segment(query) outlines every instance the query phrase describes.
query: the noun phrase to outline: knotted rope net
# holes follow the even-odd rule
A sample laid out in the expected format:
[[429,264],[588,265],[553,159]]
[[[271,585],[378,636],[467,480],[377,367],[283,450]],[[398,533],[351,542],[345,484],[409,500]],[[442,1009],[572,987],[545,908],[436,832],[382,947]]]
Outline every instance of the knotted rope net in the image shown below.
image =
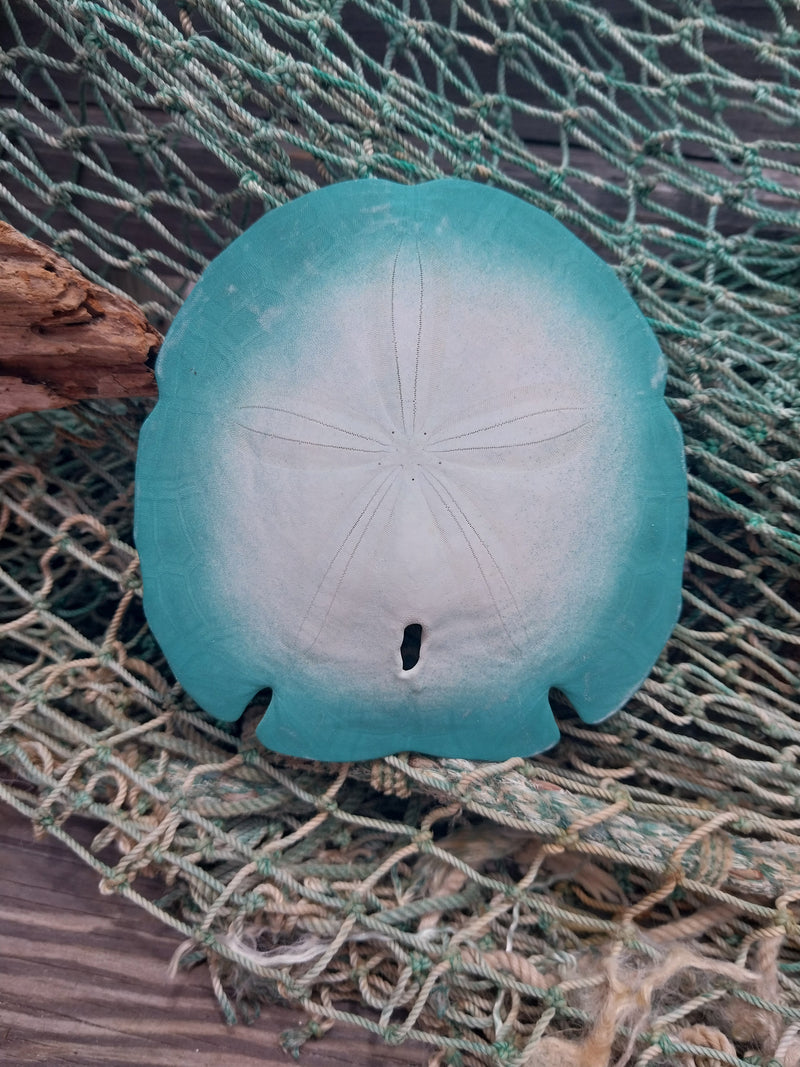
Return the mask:
[[[412,183],[447,174],[499,186],[555,215],[614,266],[650,321],[671,364],[667,399],[685,431],[692,515],[681,621],[646,685],[618,715],[593,729],[561,709],[561,745],[536,759],[480,764],[403,754],[365,764],[328,765],[279,757],[253,740],[257,706],[233,729],[214,724],[177,688],[143,619],[131,510],[134,458],[144,402],[85,403],[68,411],[20,416],[2,426],[0,651],[0,796],[95,867],[103,890],[125,894],[182,934],[176,966],[206,959],[226,1019],[246,1018],[271,998],[304,1006],[309,1025],[283,1038],[292,1052],[337,1021],[368,1028],[394,1043],[411,1036],[430,1046],[430,1064],[631,1066],[800,1063],[800,708],[799,332],[800,226],[800,16],[793,0],[743,6],[730,0],[609,0],[610,11],[576,0],[0,0],[0,207],[6,220],[65,256],[94,280],[135,297],[156,325],[165,326],[210,258],[261,213],[323,183],[371,175]],[[77,815],[96,820],[93,848],[83,849],[72,834]],[[143,871],[160,877],[164,893],[146,898],[136,886]]]

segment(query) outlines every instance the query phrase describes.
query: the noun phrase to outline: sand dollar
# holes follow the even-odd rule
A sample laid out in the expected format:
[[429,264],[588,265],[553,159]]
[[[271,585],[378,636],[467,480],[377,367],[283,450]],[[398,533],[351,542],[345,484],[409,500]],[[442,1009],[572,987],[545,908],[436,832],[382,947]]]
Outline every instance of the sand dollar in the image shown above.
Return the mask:
[[494,759],[539,752],[559,740],[548,691],[561,688],[586,722],[597,722],[621,706],[648,675],[678,616],[687,514],[682,438],[663,398],[666,365],[651,329],[611,269],[556,220],[509,194],[468,182],[445,180],[409,187],[369,178],[327,187],[268,213],[210,264],[174,321],[158,360],[159,401],[142,430],[137,470],[136,541],[141,556],[146,614],[178,679],[203,708],[220,719],[235,720],[256,692],[271,686],[274,695],[257,732],[265,745],[288,754],[335,760],[365,758],[408,749],[439,755]]

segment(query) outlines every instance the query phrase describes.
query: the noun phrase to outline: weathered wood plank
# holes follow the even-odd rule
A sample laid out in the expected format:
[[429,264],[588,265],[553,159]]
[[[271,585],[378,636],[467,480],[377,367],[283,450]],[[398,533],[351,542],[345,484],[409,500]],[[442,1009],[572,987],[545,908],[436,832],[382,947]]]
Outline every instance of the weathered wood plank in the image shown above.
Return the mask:
[[[9,1064],[98,1065],[105,1067],[146,1063],[155,1067],[168,1067],[189,1062],[198,1067],[274,1067],[292,1062],[279,1046],[280,1033],[307,1022],[299,1011],[280,1006],[267,1007],[254,1025],[229,1028],[222,1022],[205,966],[183,973],[171,982],[166,970],[180,937],[121,897],[100,895],[95,873],[55,839],[34,842],[29,824],[5,807],[0,812],[0,1062]],[[309,1067],[422,1067],[428,1055],[418,1043],[388,1049],[374,1034],[337,1025],[320,1041],[305,1044],[301,1061]],[[136,885],[144,894],[155,896],[164,888],[143,878]],[[95,831],[89,823],[78,826],[74,833],[87,846]]]

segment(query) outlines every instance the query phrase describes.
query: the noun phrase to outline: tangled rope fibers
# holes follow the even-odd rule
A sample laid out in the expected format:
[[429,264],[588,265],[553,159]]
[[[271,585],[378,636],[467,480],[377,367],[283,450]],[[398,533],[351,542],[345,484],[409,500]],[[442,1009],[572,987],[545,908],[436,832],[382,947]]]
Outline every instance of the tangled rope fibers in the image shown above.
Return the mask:
[[[497,765],[399,755],[365,764],[329,765],[287,759],[261,749],[251,736],[258,706],[234,730],[215,726],[176,687],[142,617],[137,559],[131,540],[133,462],[144,403],[85,403],[69,411],[20,416],[3,425],[0,476],[0,760],[0,798],[61,839],[97,870],[102,889],[127,896],[181,933],[176,967],[205,958],[226,1019],[245,1018],[275,997],[305,1007],[309,1024],[283,1038],[291,1052],[338,1020],[377,1031],[390,1043],[413,1037],[430,1045],[431,1064],[599,1067],[800,1063],[800,713],[800,447],[798,331],[800,263],[800,16],[793,0],[746,6],[720,0],[614,0],[607,9],[574,0],[181,0],[0,0],[0,211],[9,222],[58,251],[97,282],[135,297],[158,326],[167,324],[209,258],[263,212],[320,184],[369,174],[411,183],[446,174],[497,185],[554,214],[614,266],[650,321],[670,362],[668,400],[686,435],[692,513],[681,622],[643,690],[606,725],[590,729],[561,708],[562,744],[542,757]],[[83,849],[73,836],[76,815],[97,821],[93,848]],[[150,900],[136,890],[143,871],[162,880],[163,895]]]

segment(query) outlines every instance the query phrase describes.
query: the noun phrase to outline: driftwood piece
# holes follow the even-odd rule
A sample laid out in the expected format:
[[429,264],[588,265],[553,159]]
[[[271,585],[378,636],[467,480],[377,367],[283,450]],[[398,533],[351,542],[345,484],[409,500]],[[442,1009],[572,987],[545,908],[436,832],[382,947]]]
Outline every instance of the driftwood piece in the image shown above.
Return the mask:
[[46,246],[26,237],[7,223],[0,221],[0,419],[25,411],[66,406],[80,399],[156,395],[155,379],[146,361],[154,356],[163,340],[135,303],[95,284]]

